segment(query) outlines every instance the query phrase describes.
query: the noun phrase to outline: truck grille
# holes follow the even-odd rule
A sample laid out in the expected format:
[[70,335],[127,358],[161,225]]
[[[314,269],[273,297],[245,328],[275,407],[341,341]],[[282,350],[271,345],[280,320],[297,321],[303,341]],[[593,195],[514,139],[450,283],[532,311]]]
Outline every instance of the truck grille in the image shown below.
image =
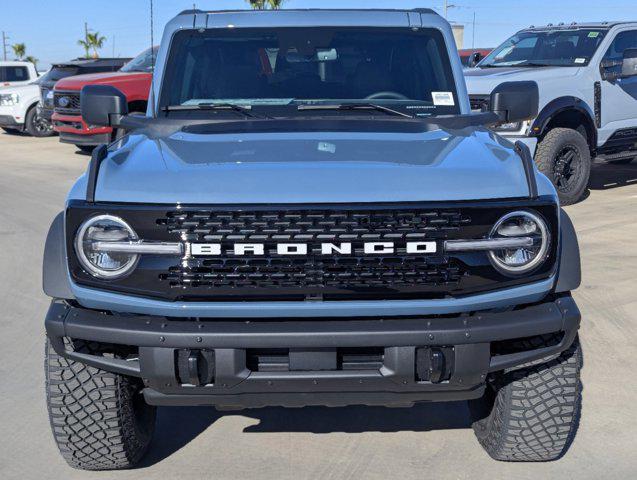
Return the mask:
[[[399,204],[308,207],[290,206],[185,207],[170,209],[160,206],[100,205],[75,202],[67,212],[67,232],[76,232],[86,217],[106,212],[124,218],[141,238],[152,241],[219,244],[221,254],[204,256],[186,254],[182,257],[144,255],[134,272],[127,277],[106,283],[96,279],[82,269],[74,255],[69,256],[69,267],[74,280],[85,285],[137,295],[184,301],[321,300],[441,298],[468,294],[545,278],[552,271],[553,263],[548,261],[545,268],[524,279],[513,279],[501,276],[491,265],[486,253],[445,252],[443,246],[445,239],[484,238],[498,219],[513,208],[521,208],[518,201],[510,201],[503,204],[459,202],[445,206]],[[407,253],[407,243],[423,241],[437,243],[436,253]],[[276,248],[282,243],[305,244],[308,252],[299,255],[281,255]],[[393,251],[381,254],[365,252],[364,243],[392,241]],[[235,245],[243,243],[263,245],[263,254],[235,255]],[[325,255],[320,248],[323,243],[351,244],[351,253],[330,252]],[[555,204],[544,204],[533,208],[556,225]],[[69,235],[67,249],[73,251],[73,235]]]
[[79,92],[60,92],[56,91],[54,94],[54,110],[56,113],[76,115],[81,115],[80,104],[80,96]]
[[489,110],[490,104],[490,95],[469,95],[470,101],[471,111],[480,111],[484,112]]

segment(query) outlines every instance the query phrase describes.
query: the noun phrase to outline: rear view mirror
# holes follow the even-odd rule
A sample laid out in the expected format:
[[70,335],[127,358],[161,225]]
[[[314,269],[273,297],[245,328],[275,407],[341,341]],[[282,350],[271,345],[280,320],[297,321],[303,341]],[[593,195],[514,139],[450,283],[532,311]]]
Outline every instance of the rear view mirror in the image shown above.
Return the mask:
[[629,77],[637,75],[637,48],[631,48],[624,50],[622,63],[621,76],[624,77]]
[[470,68],[474,68],[480,61],[482,58],[482,56],[480,52],[473,52],[469,57],[467,66]]
[[522,81],[518,82],[506,82],[499,85],[492,91],[490,98],[490,111],[497,115],[501,123],[509,123],[518,122],[531,119],[537,116],[539,105],[539,92],[537,83],[533,81]]
[[83,119],[88,125],[95,126],[116,127],[120,124],[122,117],[128,114],[128,109],[126,97],[121,91],[114,87],[103,85],[87,85],[82,88],[80,96],[81,114]]

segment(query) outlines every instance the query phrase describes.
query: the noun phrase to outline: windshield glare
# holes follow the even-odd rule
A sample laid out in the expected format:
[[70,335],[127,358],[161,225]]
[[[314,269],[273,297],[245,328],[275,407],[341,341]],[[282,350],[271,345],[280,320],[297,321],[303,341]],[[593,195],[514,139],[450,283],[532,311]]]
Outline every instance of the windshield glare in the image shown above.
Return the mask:
[[417,31],[402,29],[364,28],[291,28],[261,29],[235,29],[179,32],[173,41],[161,95],[161,106],[209,104],[233,104],[250,107],[297,106],[301,104],[372,103],[403,109],[414,115],[449,114],[459,113],[455,84],[443,37],[438,31],[426,29]]
[[122,72],[141,72],[152,73],[158,49],[158,47],[154,47],[146,50],[137,56],[124,65],[120,70]]
[[488,67],[521,66],[580,66],[587,65],[601,42],[606,32],[602,30],[590,29],[572,29],[535,32],[524,32],[514,35],[497,48],[482,61],[478,66],[483,68]]

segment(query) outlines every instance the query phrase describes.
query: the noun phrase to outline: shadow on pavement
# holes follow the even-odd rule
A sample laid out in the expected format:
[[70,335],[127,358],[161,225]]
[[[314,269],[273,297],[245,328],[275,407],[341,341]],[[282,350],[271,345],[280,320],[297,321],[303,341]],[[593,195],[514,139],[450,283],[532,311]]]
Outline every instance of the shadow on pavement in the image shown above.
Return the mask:
[[155,434],[149,452],[138,467],[148,467],[162,461],[188,444],[223,416],[238,415],[258,420],[258,424],[245,428],[244,433],[302,432],[317,433],[343,432],[347,433],[376,432],[423,431],[470,428],[471,424],[466,401],[418,404],[412,408],[389,408],[356,406],[339,408],[317,407],[293,408],[268,408],[245,410],[237,412],[217,412],[213,407],[167,407],[159,408]]
[[608,163],[597,161],[593,164],[588,188],[591,190],[605,190],[637,184],[637,161],[633,160],[634,162],[626,164]]

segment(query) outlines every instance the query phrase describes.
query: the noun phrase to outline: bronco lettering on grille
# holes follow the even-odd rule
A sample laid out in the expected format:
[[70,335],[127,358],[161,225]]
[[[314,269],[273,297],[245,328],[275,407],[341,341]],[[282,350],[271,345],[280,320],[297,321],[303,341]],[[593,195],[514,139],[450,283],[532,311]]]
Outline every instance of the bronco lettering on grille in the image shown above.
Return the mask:
[[[276,254],[285,256],[300,255],[306,255],[315,250],[318,255],[351,255],[353,250],[352,243],[347,242],[338,244],[330,243],[323,243],[316,245],[316,249],[305,243],[282,243],[276,244]],[[266,251],[266,245],[262,243],[236,243],[227,251],[237,256],[250,255],[264,255]],[[362,246],[362,254],[368,255],[394,254],[396,247],[395,242],[364,242]],[[222,245],[218,243],[191,243],[189,249],[191,256],[217,256],[222,254]],[[428,241],[424,242],[407,242],[404,246],[407,254],[419,255],[436,253],[437,245],[435,241]]]

